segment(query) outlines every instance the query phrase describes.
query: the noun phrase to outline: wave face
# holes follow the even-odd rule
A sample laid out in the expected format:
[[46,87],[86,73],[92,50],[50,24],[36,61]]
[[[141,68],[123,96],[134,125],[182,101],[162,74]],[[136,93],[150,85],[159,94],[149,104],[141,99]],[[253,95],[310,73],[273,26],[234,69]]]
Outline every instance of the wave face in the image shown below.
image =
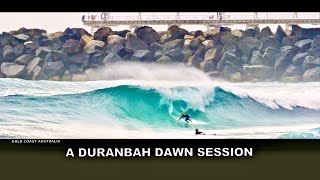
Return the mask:
[[[29,81],[17,79],[0,79],[0,138],[7,138],[196,138],[193,133],[194,129],[198,128],[207,132],[213,132],[217,136],[204,136],[200,138],[319,138],[320,116],[320,83],[291,83],[287,84],[275,82],[269,83],[232,83],[212,81],[205,75],[195,70],[182,67],[175,75],[171,69],[169,75],[166,67],[160,70],[150,66],[147,70],[142,71],[140,66],[130,66],[140,71],[141,76],[132,77],[133,73],[129,70],[129,74],[120,73],[123,79],[114,80],[116,73],[108,80],[77,82]],[[188,113],[193,121],[192,125],[187,125],[182,118],[179,122],[180,112]],[[126,71],[127,67],[121,67]]]

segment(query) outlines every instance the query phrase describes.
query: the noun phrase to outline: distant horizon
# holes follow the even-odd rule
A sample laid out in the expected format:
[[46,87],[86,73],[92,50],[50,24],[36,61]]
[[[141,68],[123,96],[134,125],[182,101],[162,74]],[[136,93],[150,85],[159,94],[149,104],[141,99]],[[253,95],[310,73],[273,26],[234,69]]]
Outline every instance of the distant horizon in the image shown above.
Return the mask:
[[[81,19],[83,15],[93,14],[98,15],[102,13],[94,13],[82,12],[76,13],[72,12],[56,13],[24,13],[16,12],[14,13],[0,13],[0,17],[1,25],[0,32],[8,32],[20,29],[22,27],[30,29],[34,28],[43,29],[47,31],[47,33],[52,33],[61,31],[63,32],[67,27],[74,28],[82,28],[86,30],[90,33],[90,27],[84,26]],[[181,27],[189,31],[193,31],[198,30],[207,31],[206,27],[201,25],[182,25]],[[214,15],[216,12],[193,12],[182,12],[179,14],[189,15],[187,16],[198,15]],[[278,25],[280,25],[285,29],[285,24],[264,24],[259,26],[260,30],[268,25],[274,33]],[[149,25],[157,31],[163,31],[167,30],[167,25]],[[169,13],[143,13],[142,11],[142,16],[149,15],[167,15],[169,14],[174,16],[175,12]],[[130,16],[136,16],[138,13],[121,13],[117,12],[115,13],[111,12],[111,14],[117,16],[121,15]],[[224,26],[229,27],[233,30],[237,29],[240,30],[245,30],[245,25],[236,25],[232,26]],[[121,30],[128,29],[128,26],[124,25],[119,26],[110,26],[114,30]],[[307,28],[318,27],[320,28],[320,25],[316,25],[300,24],[299,26]],[[228,14],[237,14],[245,16],[254,14],[252,12],[244,13],[235,13],[225,13]],[[266,13],[257,13],[261,16],[266,16]],[[316,16],[320,17],[320,13],[312,13]],[[309,13],[299,13],[299,16],[302,16]],[[291,15],[287,12],[285,13],[272,13],[275,14],[286,14]]]

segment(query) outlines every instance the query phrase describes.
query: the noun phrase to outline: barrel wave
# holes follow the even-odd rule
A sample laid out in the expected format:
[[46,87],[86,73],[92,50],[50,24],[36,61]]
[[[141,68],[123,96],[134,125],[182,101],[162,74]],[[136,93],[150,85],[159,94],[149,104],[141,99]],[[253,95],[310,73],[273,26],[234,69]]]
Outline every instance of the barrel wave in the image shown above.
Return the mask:
[[[119,81],[66,82],[39,81],[32,82],[15,79],[1,80],[0,109],[1,138],[25,137],[100,138],[156,138],[194,138],[193,131],[197,128],[217,134],[208,138],[319,138],[320,110],[320,104],[318,98],[318,84],[310,83],[285,84],[277,83],[237,83],[215,82],[203,84],[177,84],[176,82],[140,81],[125,80]],[[178,122],[181,112],[189,113],[193,122],[190,126],[182,119]],[[303,87],[308,87],[304,89],[309,93],[304,92]]]

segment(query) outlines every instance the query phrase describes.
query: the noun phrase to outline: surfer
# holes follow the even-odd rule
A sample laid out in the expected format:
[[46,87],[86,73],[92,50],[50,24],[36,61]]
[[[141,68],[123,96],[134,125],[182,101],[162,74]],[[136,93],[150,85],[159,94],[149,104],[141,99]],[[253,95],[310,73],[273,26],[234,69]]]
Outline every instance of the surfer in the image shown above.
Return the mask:
[[191,123],[192,121],[190,119],[190,115],[186,114],[185,115],[182,111],[181,116],[179,119],[179,120],[184,117],[185,117],[185,120],[188,124],[190,120]]
[[195,135],[205,135],[205,134],[197,129],[195,129]]

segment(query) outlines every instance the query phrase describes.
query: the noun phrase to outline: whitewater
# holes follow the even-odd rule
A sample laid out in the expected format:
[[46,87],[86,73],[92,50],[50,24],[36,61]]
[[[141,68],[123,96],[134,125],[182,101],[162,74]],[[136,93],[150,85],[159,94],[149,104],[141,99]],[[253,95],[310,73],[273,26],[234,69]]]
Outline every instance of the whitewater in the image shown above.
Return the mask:
[[[234,83],[211,79],[203,72],[194,68],[179,64],[169,65],[163,65],[132,63],[116,63],[100,69],[90,75],[91,81],[82,82],[44,81],[34,81],[18,79],[0,78],[0,138],[105,138],[159,138],[163,139],[204,138],[251,138],[320,139],[320,82],[287,83],[275,82],[264,82],[252,83],[248,82]],[[181,112],[189,113],[193,122],[190,126],[182,119],[178,122]],[[197,128],[208,135],[195,136],[193,131]]]

